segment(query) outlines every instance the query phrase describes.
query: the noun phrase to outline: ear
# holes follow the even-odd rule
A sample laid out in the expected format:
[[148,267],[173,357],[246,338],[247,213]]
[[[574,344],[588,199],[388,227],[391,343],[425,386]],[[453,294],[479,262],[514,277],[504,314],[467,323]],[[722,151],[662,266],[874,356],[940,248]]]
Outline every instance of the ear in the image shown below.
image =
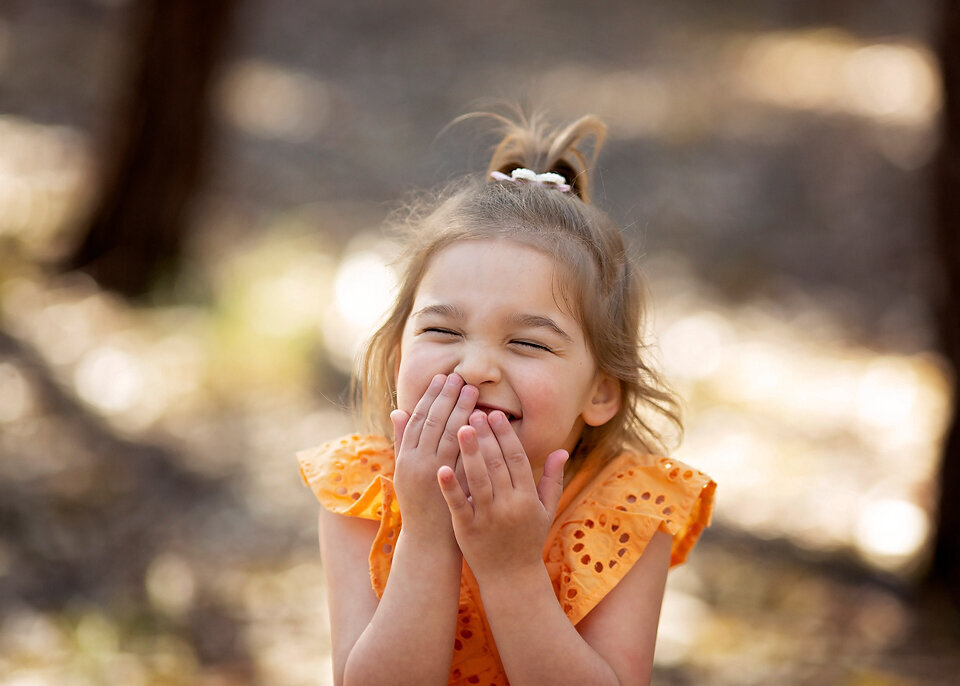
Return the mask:
[[603,372],[598,372],[593,384],[592,391],[582,411],[581,415],[586,424],[590,426],[601,426],[614,417],[620,408],[621,404],[621,394],[619,380]]

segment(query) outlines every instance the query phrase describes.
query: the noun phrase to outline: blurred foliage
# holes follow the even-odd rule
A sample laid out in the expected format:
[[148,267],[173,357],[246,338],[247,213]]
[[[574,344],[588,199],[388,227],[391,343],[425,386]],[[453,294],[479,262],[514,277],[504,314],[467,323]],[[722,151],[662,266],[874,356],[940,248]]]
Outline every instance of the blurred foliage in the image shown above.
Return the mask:
[[711,473],[720,483],[716,521],[688,565],[670,575],[661,628],[655,683],[896,685],[941,684],[960,673],[955,615],[915,590],[928,554],[937,460],[953,381],[935,350],[929,298],[935,284],[926,206],[941,94],[929,44],[937,3],[602,3],[538,2],[500,4],[245,1],[213,92],[216,143],[206,183],[198,188],[180,275],[147,303],[129,304],[77,273],[55,277],[47,267],[70,251],[90,204],[133,1],[24,2],[0,8],[0,598],[0,684],[323,684],[330,678],[326,601],[315,533],[316,505],[298,480],[293,452],[356,427],[344,410],[352,356],[389,298],[397,249],[377,229],[404,192],[483,166],[483,136],[463,127],[436,137],[445,124],[489,93],[537,96],[558,119],[595,111],[612,126],[597,194],[643,251],[652,294],[650,330],[660,361],[686,400],[687,433],[677,456]]

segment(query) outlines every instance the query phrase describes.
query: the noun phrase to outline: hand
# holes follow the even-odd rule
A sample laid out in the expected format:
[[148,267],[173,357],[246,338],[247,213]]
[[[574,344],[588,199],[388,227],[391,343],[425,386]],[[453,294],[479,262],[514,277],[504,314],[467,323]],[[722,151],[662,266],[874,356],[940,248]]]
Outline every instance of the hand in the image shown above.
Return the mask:
[[448,507],[457,541],[469,565],[479,580],[489,574],[506,574],[524,568],[534,569],[542,565],[542,547],[555,515],[563,486],[563,466],[569,456],[565,450],[557,450],[547,456],[539,484],[535,484],[531,467],[522,445],[505,415],[497,410],[488,416],[481,412],[472,412],[468,425],[458,430],[460,454],[470,492],[468,497],[449,465],[442,466],[436,471],[442,493]]
[[465,384],[458,374],[436,375],[410,415],[399,409],[390,414],[394,425],[396,457],[394,483],[403,519],[403,528],[410,534],[422,533],[427,536],[436,536],[451,529],[450,515],[444,504],[435,476],[439,467],[452,468],[456,465],[460,450],[456,432],[465,425],[478,397],[477,388]]

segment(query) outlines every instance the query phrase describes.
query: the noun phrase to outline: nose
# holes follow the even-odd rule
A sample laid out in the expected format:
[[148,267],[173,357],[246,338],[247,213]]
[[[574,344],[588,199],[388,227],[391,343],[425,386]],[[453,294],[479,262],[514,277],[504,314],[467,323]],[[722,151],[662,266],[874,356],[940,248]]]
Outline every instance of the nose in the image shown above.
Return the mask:
[[483,384],[497,383],[501,377],[501,372],[498,358],[494,351],[483,345],[469,345],[464,347],[461,357],[454,370],[458,374],[462,377],[466,384],[478,387]]

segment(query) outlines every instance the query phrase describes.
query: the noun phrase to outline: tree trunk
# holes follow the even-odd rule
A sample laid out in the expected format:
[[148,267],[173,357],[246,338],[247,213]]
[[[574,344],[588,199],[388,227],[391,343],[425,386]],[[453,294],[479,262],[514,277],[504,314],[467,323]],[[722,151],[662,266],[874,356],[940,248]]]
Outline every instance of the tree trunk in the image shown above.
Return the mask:
[[[960,225],[960,0],[946,0],[943,5],[941,29],[938,48],[943,80],[944,101],[941,146],[937,162],[935,186],[935,233],[937,254],[942,266],[942,285],[937,304],[937,315],[942,348],[955,373],[960,373],[960,241],[956,230]],[[955,399],[952,414],[943,451],[940,475],[940,491],[934,550],[929,580],[935,586],[947,591],[960,611],[960,422],[959,407]]]
[[129,72],[126,76],[103,155],[101,184],[95,204],[78,246],[67,259],[66,268],[87,271],[104,287],[131,297],[146,294],[160,277],[176,273],[188,227],[188,208],[202,174],[210,121],[208,104],[211,79],[218,58],[226,42],[231,16],[239,0],[140,0],[134,14],[136,24]]

